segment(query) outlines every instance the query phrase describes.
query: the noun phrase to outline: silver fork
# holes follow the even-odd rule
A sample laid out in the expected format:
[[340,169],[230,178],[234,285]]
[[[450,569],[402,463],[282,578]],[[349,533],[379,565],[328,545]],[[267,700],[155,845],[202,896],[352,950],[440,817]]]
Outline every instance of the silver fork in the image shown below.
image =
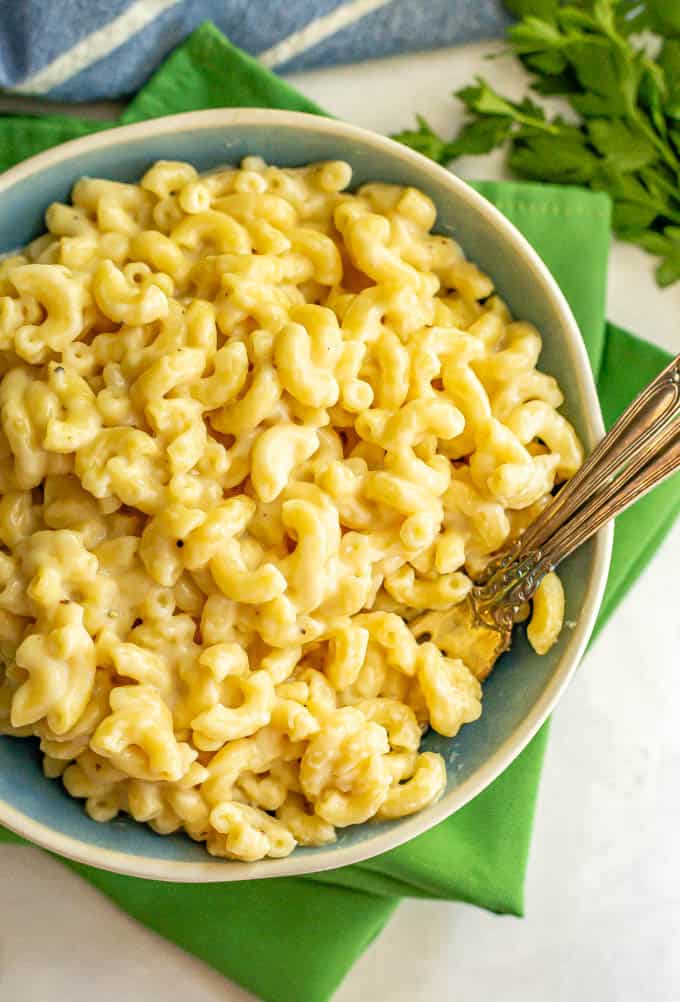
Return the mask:
[[469,665],[481,678],[486,676],[501,653],[510,646],[512,628],[526,603],[531,599],[543,578],[606,523],[680,468],[680,358],[679,354],[639,395],[620,417],[573,478],[568,481],[523,535],[489,564],[463,603],[451,610],[445,619],[426,616],[419,619],[414,632],[422,639],[426,632],[436,644],[446,649],[448,635],[457,648],[463,636],[475,663]]

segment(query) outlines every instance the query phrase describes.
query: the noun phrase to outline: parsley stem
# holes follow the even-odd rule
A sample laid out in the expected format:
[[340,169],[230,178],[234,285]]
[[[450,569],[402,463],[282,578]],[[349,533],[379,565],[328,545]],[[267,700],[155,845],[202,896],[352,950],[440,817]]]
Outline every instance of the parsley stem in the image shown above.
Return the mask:
[[631,111],[630,116],[643,133],[655,147],[666,164],[672,168],[676,172],[680,171],[680,162],[673,152],[668,143],[666,143],[650,125],[646,115],[639,108],[635,107]]
[[549,134],[555,135],[559,134],[560,130],[559,126],[551,123],[548,121],[520,113],[513,113],[514,120],[519,124],[542,131]]

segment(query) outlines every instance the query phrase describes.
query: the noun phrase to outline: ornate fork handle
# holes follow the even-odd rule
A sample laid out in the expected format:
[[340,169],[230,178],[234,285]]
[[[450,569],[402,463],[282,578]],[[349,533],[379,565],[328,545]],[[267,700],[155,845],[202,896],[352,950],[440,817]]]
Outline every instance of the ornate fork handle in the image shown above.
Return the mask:
[[680,358],[679,354],[641,393],[617,421],[574,477],[565,485],[518,541],[489,564],[473,595],[475,610],[482,621],[507,629],[519,607],[533,595],[542,578],[606,523],[680,467]]

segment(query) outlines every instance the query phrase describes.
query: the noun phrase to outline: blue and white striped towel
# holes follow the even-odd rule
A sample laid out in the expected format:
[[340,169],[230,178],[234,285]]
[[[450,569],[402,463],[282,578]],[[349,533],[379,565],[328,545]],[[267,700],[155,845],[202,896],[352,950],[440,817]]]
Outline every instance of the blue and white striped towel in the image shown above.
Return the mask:
[[0,0],[0,90],[71,100],[89,100],[119,97],[136,91],[168,53],[204,20],[212,20],[235,44],[261,59],[266,66],[286,72],[499,36],[508,22],[500,0]]

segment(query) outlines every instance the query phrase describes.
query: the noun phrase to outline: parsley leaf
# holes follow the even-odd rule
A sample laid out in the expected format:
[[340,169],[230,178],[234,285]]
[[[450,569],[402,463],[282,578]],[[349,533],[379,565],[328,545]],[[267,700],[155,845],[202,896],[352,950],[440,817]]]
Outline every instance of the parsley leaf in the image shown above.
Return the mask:
[[565,37],[556,24],[550,20],[544,20],[536,16],[530,15],[518,24],[510,28],[508,34],[515,51],[520,54],[541,52],[547,50],[558,50],[565,45]]
[[[582,115],[621,115],[627,112],[627,88],[622,87],[623,81],[618,72],[617,59],[604,38],[591,41],[578,41],[569,46],[569,61],[585,94],[570,99],[572,104]],[[626,74],[626,81],[629,85],[629,70]]]
[[578,184],[588,184],[597,168],[598,157],[588,149],[585,136],[577,129],[564,128],[558,136],[546,136],[526,130],[517,137],[509,157],[509,165],[517,173],[525,178],[555,183]]
[[680,226],[667,226],[663,232],[649,231],[640,236],[636,242],[644,249],[662,259],[656,269],[656,276],[658,284],[663,288],[680,280]]
[[443,140],[434,132],[424,116],[416,115],[418,130],[406,130],[392,136],[392,138],[424,155],[440,164],[446,164],[453,158],[449,151],[451,144]]
[[456,96],[465,104],[469,111],[481,116],[485,115],[507,117],[520,124],[531,126],[552,133],[557,133],[557,127],[546,122],[544,113],[541,107],[527,98],[518,103],[507,100],[500,95],[483,79],[478,78],[475,86],[466,87],[456,92]]
[[587,124],[587,130],[591,143],[602,156],[611,161],[622,171],[634,171],[654,162],[657,156],[657,152],[653,144],[639,128],[636,124],[620,119],[590,119]]
[[418,131],[405,131],[391,137],[414,149],[435,161],[444,165],[461,156],[487,153],[503,144],[508,137],[513,126],[513,118],[509,116],[497,116],[475,119],[465,125],[454,140],[446,142],[437,135],[423,116],[417,115]]
[[494,117],[475,119],[465,124],[455,140],[448,144],[451,159],[464,155],[474,155],[486,153],[503,144],[508,137],[513,127],[513,117],[500,115]]

